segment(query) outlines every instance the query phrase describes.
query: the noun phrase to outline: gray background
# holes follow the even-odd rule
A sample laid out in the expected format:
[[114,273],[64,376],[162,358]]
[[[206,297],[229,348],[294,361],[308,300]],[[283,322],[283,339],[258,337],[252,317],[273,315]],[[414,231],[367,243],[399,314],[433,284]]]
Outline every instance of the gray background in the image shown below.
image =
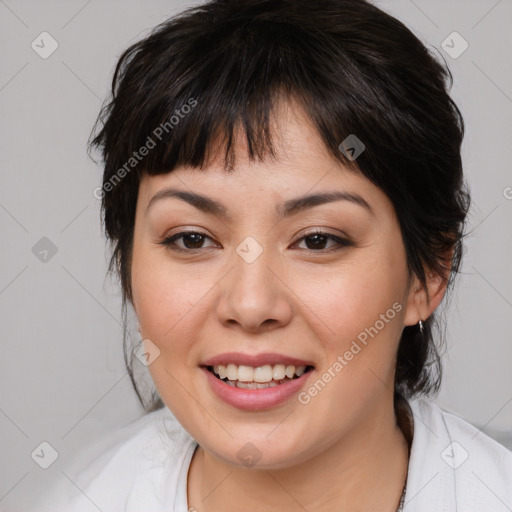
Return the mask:
[[[1,434],[0,507],[16,511],[29,503],[36,489],[64,476],[60,471],[86,443],[142,415],[123,364],[120,316],[120,296],[116,282],[106,277],[108,251],[100,227],[99,204],[92,191],[101,183],[101,168],[88,158],[84,147],[101,104],[108,93],[114,64],[125,47],[144,36],[151,27],[195,2],[154,0],[150,1],[44,1],[0,0],[0,38],[2,62],[0,73],[1,142],[0,223],[1,234],[0,287],[1,342],[0,375],[0,430]],[[510,323],[512,316],[512,229],[511,120],[512,104],[511,42],[512,0],[460,0],[456,1],[394,0],[376,4],[401,19],[426,43],[440,49],[454,75],[453,96],[462,110],[468,128],[462,153],[473,198],[463,271],[448,311],[448,350],[444,357],[445,379],[437,403],[459,414],[506,445],[512,448],[512,349]],[[43,30],[49,32],[60,46],[48,59],[42,59],[30,46]],[[45,440],[59,453],[56,462],[44,471],[30,455]],[[456,30],[470,45],[457,59],[442,50],[442,42]],[[58,250],[41,261],[32,249],[45,236]]]

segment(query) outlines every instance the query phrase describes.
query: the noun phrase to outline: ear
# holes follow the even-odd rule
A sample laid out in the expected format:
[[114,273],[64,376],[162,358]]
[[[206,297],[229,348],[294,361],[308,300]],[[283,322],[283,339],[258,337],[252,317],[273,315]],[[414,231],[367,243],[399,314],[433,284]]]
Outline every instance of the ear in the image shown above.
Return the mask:
[[[443,275],[436,274],[431,271],[426,271],[426,289],[416,276],[413,277],[406,300],[406,309],[404,319],[404,326],[416,325],[420,320],[425,321],[437,308],[440,304],[446,292],[448,281],[450,274],[450,266],[446,266]],[[453,251],[450,255],[452,257]],[[451,262],[451,259],[447,261]]]

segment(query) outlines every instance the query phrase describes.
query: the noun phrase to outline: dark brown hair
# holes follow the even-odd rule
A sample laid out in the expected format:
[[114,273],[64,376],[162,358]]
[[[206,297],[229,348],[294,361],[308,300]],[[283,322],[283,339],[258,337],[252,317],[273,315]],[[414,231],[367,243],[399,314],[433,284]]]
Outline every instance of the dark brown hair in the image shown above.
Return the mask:
[[[121,282],[126,325],[126,303],[132,299],[130,271],[136,202],[141,176],[168,173],[178,166],[188,165],[205,170],[215,148],[224,147],[226,173],[234,167],[233,136],[239,126],[246,135],[250,160],[275,156],[269,118],[279,100],[295,98],[305,110],[333,158],[361,173],[387,194],[397,211],[410,271],[425,285],[427,271],[444,277],[450,286],[460,264],[464,223],[469,205],[469,195],[464,184],[460,151],[464,130],[462,115],[447,91],[453,76],[403,23],[364,0],[212,0],[187,10],[157,26],[147,37],[128,48],[119,58],[112,81],[112,96],[102,109],[91,136],[90,149],[99,148],[105,164],[101,193],[104,230],[113,247],[109,271],[116,270]],[[434,338],[435,314],[423,322],[423,333],[417,325],[404,328],[397,355],[395,392],[396,406],[405,398],[437,391],[441,380],[440,354]],[[339,146],[352,133],[365,144],[365,151],[353,162]],[[140,395],[127,354],[125,328],[125,361],[135,389],[147,412],[164,405],[155,392],[147,405]],[[436,342],[443,338],[440,328]]]

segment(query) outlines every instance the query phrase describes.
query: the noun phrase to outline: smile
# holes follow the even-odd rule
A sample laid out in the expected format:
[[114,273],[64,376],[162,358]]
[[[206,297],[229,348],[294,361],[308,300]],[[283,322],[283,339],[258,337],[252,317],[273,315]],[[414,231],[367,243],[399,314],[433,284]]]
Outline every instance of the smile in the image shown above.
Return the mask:
[[231,386],[246,389],[264,389],[278,386],[285,383],[296,379],[312,369],[312,366],[299,366],[280,364],[270,365],[266,365],[255,367],[244,365],[238,365],[231,363],[225,365],[221,365],[207,366],[208,371],[227,384]]

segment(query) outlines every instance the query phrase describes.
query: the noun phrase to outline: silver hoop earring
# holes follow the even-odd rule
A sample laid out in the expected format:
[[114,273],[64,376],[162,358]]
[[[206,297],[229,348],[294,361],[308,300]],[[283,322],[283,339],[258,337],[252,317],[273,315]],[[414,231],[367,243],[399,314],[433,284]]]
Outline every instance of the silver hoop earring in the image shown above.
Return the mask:
[[423,334],[424,330],[423,324],[422,320],[419,320],[418,324],[419,324],[420,333]]

